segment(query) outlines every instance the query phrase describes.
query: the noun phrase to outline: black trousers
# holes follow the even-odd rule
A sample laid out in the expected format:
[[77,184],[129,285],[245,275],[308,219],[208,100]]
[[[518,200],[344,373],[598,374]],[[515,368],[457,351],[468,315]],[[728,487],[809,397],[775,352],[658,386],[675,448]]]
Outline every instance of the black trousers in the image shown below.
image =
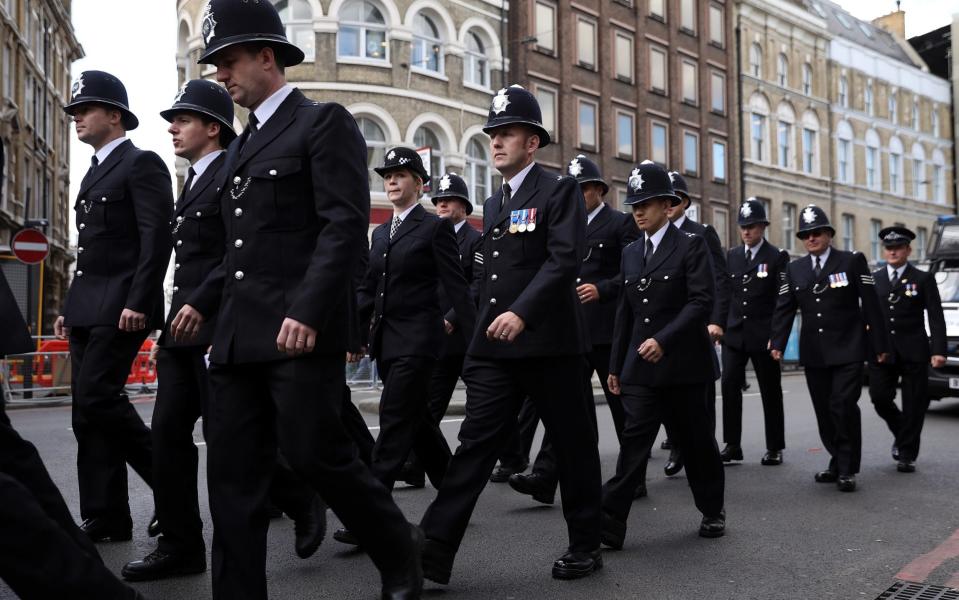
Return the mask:
[[341,408],[341,419],[347,434],[354,442],[358,450],[360,460],[369,468],[372,463],[372,454],[375,442],[363,417],[351,398],[351,391],[348,385],[344,384]]
[[467,384],[466,414],[459,433],[460,445],[453,456],[443,484],[423,518],[422,525],[427,537],[458,549],[480,494],[484,488],[504,444],[512,433],[523,401],[528,396],[534,402],[547,430],[555,441],[563,508],[570,539],[570,550],[591,551],[599,547],[601,477],[597,441],[594,429],[589,423],[589,409],[582,393],[582,356],[498,360],[467,356],[463,376]]
[[748,352],[724,345],[722,350],[723,366],[721,385],[723,402],[723,435],[725,443],[740,447],[742,435],[743,386],[746,377],[745,372],[747,361],[751,360],[757,377],[763,405],[765,440],[767,451],[781,450],[785,448],[784,431],[784,413],[780,363],[771,358],[769,351]]
[[[921,434],[925,417],[930,401],[928,394],[928,363],[910,363],[898,362],[890,365],[880,364],[869,364],[869,394],[877,413],[885,422],[895,437],[895,443],[899,451],[901,459],[913,461],[918,458]],[[901,378],[902,410],[895,403],[897,383]]]
[[645,465],[661,423],[667,424],[671,439],[682,448],[688,480],[697,508],[707,517],[717,516],[724,508],[724,471],[704,400],[706,396],[703,384],[657,387],[623,384],[621,397],[626,419],[615,474],[603,487],[603,511],[621,521],[626,521],[638,485],[645,483]]
[[525,470],[529,463],[532,447],[539,422],[539,416],[537,412],[535,402],[527,396],[523,402],[517,418],[517,422],[512,426],[506,443],[499,457],[499,464],[520,471]]
[[445,415],[448,408],[457,383],[462,373],[465,355],[443,355],[435,363],[429,385],[429,411],[434,422],[439,423]]
[[437,422],[432,418],[427,400],[435,359],[419,356],[408,356],[377,362],[384,384],[379,407],[380,429],[373,451],[372,472],[388,489],[392,488],[411,450],[415,453],[435,488],[440,487],[452,454]]
[[127,477],[127,463],[151,488],[153,483],[151,433],[130,402],[124,389],[131,365],[149,332],[123,332],[112,326],[73,327],[70,336],[70,350],[72,362],[72,424],[78,447],[77,460],[81,518],[86,519],[97,517],[124,518],[129,516]]
[[842,365],[820,368],[805,367],[805,376],[817,419],[817,423],[821,439],[826,449],[831,455],[829,469],[841,475],[853,475],[859,472],[861,459],[861,416],[858,403],[861,392],[863,369],[862,363],[856,362]]
[[210,372],[213,389],[208,418],[208,476],[211,512],[214,525],[212,560],[213,597],[225,600],[267,599],[265,570],[268,517],[265,506],[279,450],[297,477],[319,493],[347,527],[357,536],[380,571],[398,569],[412,549],[409,525],[393,501],[390,493],[359,459],[356,446],[347,433],[341,419],[345,383],[343,354],[331,355],[308,355],[294,359],[252,364],[212,364]]

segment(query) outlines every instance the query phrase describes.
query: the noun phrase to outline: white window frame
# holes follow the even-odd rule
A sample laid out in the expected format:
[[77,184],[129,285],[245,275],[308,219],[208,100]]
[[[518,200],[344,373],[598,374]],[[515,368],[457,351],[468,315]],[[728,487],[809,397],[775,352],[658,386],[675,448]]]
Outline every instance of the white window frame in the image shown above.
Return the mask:
[[751,44],[749,53],[750,71],[751,75],[756,78],[763,78],[763,59],[764,53],[762,47],[757,41]]
[[777,60],[777,84],[784,88],[788,87],[789,81],[788,71],[789,67],[789,60],[785,53],[779,53]]
[[[767,125],[768,115],[755,112],[751,112],[749,124],[750,130],[750,155],[751,159],[757,162],[765,162],[765,157],[768,152],[767,145]],[[757,134],[757,119],[759,128],[759,134],[757,138]]]
[[[698,177],[700,172],[700,150],[699,143],[700,139],[698,133],[693,131],[684,129],[683,132],[682,158],[683,174]],[[689,149],[688,145],[691,141],[693,145],[693,159],[696,164],[690,165],[687,160],[690,157],[688,153]]]
[[666,21],[667,15],[667,0],[649,0],[649,16],[656,18],[663,21]]
[[[534,30],[533,34],[536,40],[536,49],[540,51],[551,55],[555,55],[557,48],[557,7],[555,3],[542,0],[535,0],[533,7],[533,22]],[[550,18],[545,30],[540,22],[540,10],[549,11]],[[548,40],[548,44],[543,42]]]
[[[599,62],[598,51],[598,26],[596,21],[581,15],[577,15],[576,24],[576,48],[577,66],[590,70],[596,71]],[[581,45],[583,35],[588,35],[588,48],[592,55],[591,57],[581,55],[581,50],[585,49]]]
[[[651,91],[669,96],[669,55],[666,49],[660,46],[651,44],[649,47],[649,87]],[[662,63],[662,78],[663,88],[655,87],[654,79],[654,55],[660,56]]]
[[[669,165],[669,123],[657,120],[650,120],[649,139],[650,156],[654,162],[664,165]],[[664,144],[662,156],[657,156],[655,144],[654,146],[655,132],[658,129],[662,129],[664,133]]]
[[697,16],[698,0],[680,0],[680,31],[695,35],[697,30]]
[[[430,75],[445,75],[445,48],[446,42],[443,38],[443,31],[439,24],[439,17],[421,10],[414,17],[414,27],[417,19],[425,19],[430,26],[436,31],[438,38],[414,32],[411,50],[411,67],[414,72]],[[433,53],[432,47],[437,47],[436,60],[436,70],[424,65],[430,62],[426,57]],[[424,59],[415,62],[414,57],[418,49]]]
[[[681,64],[681,77],[682,101],[687,104],[694,106],[698,106],[699,102],[699,92],[698,88],[699,80],[697,62],[689,59],[682,59]],[[691,97],[686,93],[691,92]]]
[[[615,109],[614,125],[615,129],[616,151],[617,157],[629,160],[634,160],[635,156],[636,143],[635,116],[633,113],[620,109]],[[628,119],[629,123],[629,152],[625,153],[621,151],[622,143],[620,124],[622,119]]]
[[[712,2],[709,6],[709,39],[710,43],[720,48],[725,48],[725,11],[724,7]],[[718,28],[716,20],[718,17]]]
[[[577,98],[577,118],[576,122],[577,140],[577,147],[584,149],[593,151],[598,150],[599,140],[599,106],[597,102],[581,98]],[[584,106],[592,107],[593,113],[593,140],[584,140],[581,126]]]
[[[711,175],[711,181],[719,183],[726,183],[728,180],[728,145],[726,141],[713,138],[711,142],[711,162],[712,166]],[[720,177],[717,172],[717,162],[716,149],[722,147],[722,159],[721,163],[722,173]]]
[[[614,66],[614,75],[617,79],[631,84],[635,79],[634,61],[635,53],[634,49],[635,47],[633,35],[618,29],[614,29],[613,34]],[[620,47],[620,40],[626,45],[626,50]]]
[[545,103],[543,98],[547,96],[552,97],[552,107],[553,119],[547,124],[547,118],[543,115],[543,124],[550,136],[551,142],[555,144],[558,140],[559,132],[558,128],[559,114],[559,98],[558,89],[534,82],[532,91],[542,109]]
[[[464,51],[464,62],[463,73],[464,85],[479,88],[485,90],[491,89],[491,75],[490,62],[486,53],[488,44],[483,35],[480,34],[478,28],[473,28],[467,31],[465,39],[466,43]],[[475,39],[482,50],[481,53],[469,48],[470,39]],[[478,66],[484,81],[476,81],[472,78]]]
[[[382,24],[365,21],[341,21],[338,29],[336,42],[337,62],[368,64],[383,66],[389,66],[390,52],[389,22],[384,10],[380,4],[371,0],[353,0],[362,4],[371,3],[379,12],[383,20]],[[345,29],[355,29],[357,33],[359,54],[340,54],[340,37]],[[378,34],[382,33],[383,39],[382,47],[384,52],[382,57],[369,56],[367,52],[368,46],[367,39],[371,33]],[[346,3],[345,8],[352,3]]]
[[[726,115],[726,77],[725,73],[715,70],[710,70],[710,109],[714,114]],[[719,95],[719,99],[720,106],[716,107],[717,94],[717,90]]]
[[807,62],[802,65],[802,73],[801,77],[802,81],[802,93],[807,96],[812,96],[813,90],[813,84],[812,67],[810,63]]

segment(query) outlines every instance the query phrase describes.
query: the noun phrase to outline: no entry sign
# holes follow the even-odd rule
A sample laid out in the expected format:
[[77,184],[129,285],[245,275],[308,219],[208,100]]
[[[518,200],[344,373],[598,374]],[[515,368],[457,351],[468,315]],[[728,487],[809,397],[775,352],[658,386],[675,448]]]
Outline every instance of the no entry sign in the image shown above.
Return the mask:
[[49,252],[49,243],[46,237],[41,231],[34,229],[23,229],[14,235],[12,242],[12,250],[17,259],[26,264],[37,264],[42,262],[47,256]]

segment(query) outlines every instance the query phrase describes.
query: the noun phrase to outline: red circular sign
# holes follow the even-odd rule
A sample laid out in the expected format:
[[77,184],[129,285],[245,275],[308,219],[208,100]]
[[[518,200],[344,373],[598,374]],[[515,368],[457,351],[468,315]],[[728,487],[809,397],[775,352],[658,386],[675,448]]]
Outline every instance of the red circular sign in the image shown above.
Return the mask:
[[14,255],[22,262],[28,264],[37,264],[42,262],[47,256],[49,252],[49,243],[46,237],[41,231],[34,229],[23,229],[14,235],[11,245]]

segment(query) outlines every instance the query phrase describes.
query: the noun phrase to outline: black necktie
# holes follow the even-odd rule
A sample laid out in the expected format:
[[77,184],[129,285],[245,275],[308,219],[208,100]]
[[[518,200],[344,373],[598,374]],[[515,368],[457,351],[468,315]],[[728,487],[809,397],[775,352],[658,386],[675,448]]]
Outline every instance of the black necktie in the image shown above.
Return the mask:
[[181,191],[180,197],[177,202],[178,205],[187,195],[192,187],[192,184],[196,174],[194,168],[191,166],[188,170],[188,176]]
[[751,264],[753,260],[754,256],[753,252],[751,248],[747,247],[746,251],[747,263],[747,264]]
[[501,210],[510,202],[511,198],[511,188],[509,184],[504,182],[502,189],[503,192],[501,200],[501,204],[500,208]]
[[246,130],[245,137],[242,143],[241,148],[247,144],[254,136],[258,130],[258,126],[259,122],[255,114],[251,112],[248,118],[248,124]]
[[817,279],[820,277],[822,268],[821,267],[820,257],[816,255],[815,260],[814,274]]
[[644,256],[647,261],[651,258],[654,252],[654,245],[651,239],[647,238],[645,246],[645,254]]
[[894,285],[896,282],[898,278],[898,270],[894,269],[890,275],[890,283]]

